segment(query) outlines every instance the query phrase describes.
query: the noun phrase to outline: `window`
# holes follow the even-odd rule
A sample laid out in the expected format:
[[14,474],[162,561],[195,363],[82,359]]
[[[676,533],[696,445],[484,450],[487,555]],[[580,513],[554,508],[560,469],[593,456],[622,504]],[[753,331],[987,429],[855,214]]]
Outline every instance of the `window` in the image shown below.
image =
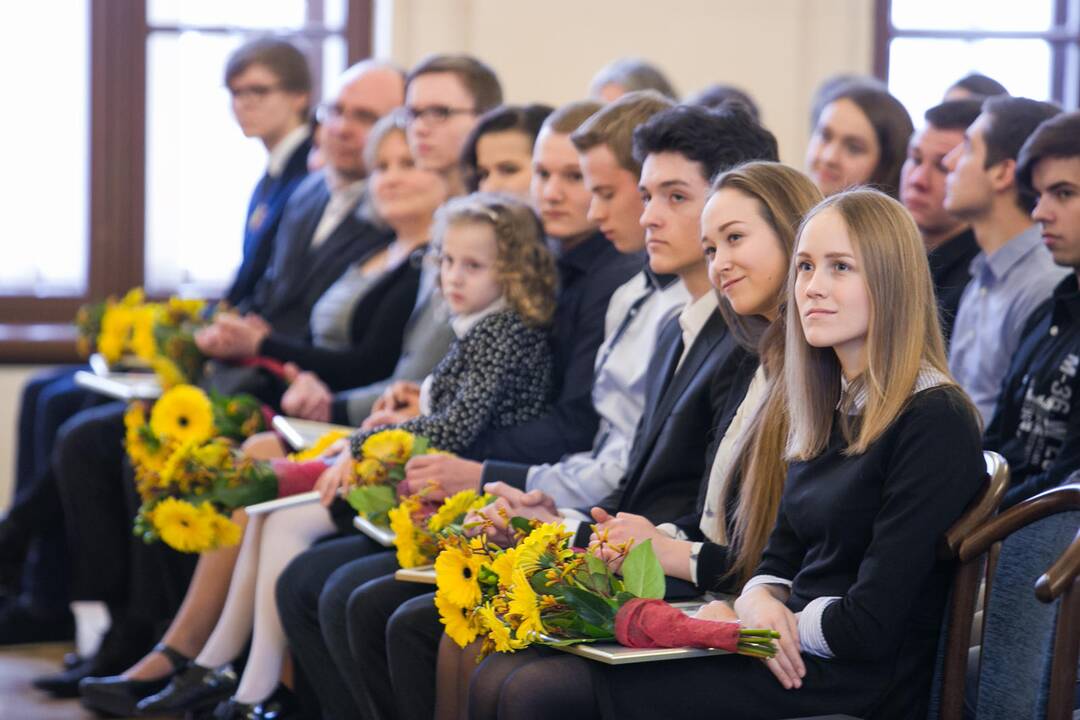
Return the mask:
[[217,0],[149,0],[146,54],[146,109],[145,287],[149,293],[217,296],[226,288],[241,258],[241,239],[249,195],[265,169],[265,152],[258,141],[244,139],[232,117],[228,93],[222,82],[222,70],[229,54],[253,32],[271,32],[292,37],[309,57],[309,61],[322,88],[314,88],[313,107],[347,65],[343,34],[345,0],[325,0],[315,3],[304,0],[234,0],[225,4]]
[[[19,169],[1,181],[3,197],[20,199],[0,213],[4,263],[0,264],[0,361],[61,360],[72,356],[67,327],[79,305],[144,283],[152,293],[216,293],[225,287],[239,261],[247,198],[264,169],[265,153],[256,141],[243,139],[233,120],[222,78],[224,59],[243,39],[262,32],[288,36],[306,50],[316,83],[314,104],[346,65],[371,54],[371,0],[42,0],[32,3],[0,3],[0,25],[28,30],[12,33],[0,51],[0,60],[11,66],[34,65],[36,72],[11,75],[10,97],[19,97],[19,107],[8,114],[8,165]],[[42,42],[41,28],[48,28],[48,42]]]
[[926,109],[940,102],[949,85],[971,72],[979,72],[998,80],[1014,95],[1058,102],[1068,108],[1076,107],[1080,83],[1077,63],[1080,56],[1080,32],[1076,29],[1080,14],[1080,0],[954,0],[878,0],[878,40],[876,73],[887,80],[891,92],[905,104],[917,125]]
[[5,105],[5,164],[8,169],[0,183],[0,196],[9,200],[0,216],[0,236],[4,250],[0,271],[0,296],[28,295],[48,296],[79,295],[85,293],[88,254],[89,77],[88,72],[89,0],[69,0],[59,14],[49,3],[5,3],[0,6],[0,27],[49,28],[49,42],[45,43],[35,33],[11,32],[0,46],[0,65],[11,68],[29,65],[36,68],[36,73],[5,72],[6,94],[11,104]]

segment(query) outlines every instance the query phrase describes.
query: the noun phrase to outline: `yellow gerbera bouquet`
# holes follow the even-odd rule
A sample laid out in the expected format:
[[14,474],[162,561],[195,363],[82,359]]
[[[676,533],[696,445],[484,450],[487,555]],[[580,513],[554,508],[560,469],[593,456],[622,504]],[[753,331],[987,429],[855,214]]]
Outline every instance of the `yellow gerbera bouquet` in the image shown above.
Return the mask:
[[470,511],[484,507],[494,500],[492,496],[479,494],[476,490],[465,490],[445,499],[433,513],[430,505],[425,504],[421,495],[414,495],[404,498],[400,504],[388,511],[390,529],[394,534],[394,541],[399,565],[404,569],[432,563],[439,553],[441,539],[448,534],[462,532],[462,524]]
[[775,654],[774,631],[742,629],[738,624],[692,620],[664,602],[665,576],[648,540],[637,545],[610,545],[601,537],[599,550],[610,549],[621,559],[621,578],[594,552],[570,548],[571,535],[559,525],[534,523],[517,517],[510,522],[520,540],[515,547],[502,550],[480,536],[468,540],[459,535],[448,535],[435,563],[437,589],[435,601],[448,636],[463,647],[482,636],[482,657],[491,652],[514,652],[533,644],[557,646],[586,642],[615,640],[634,647],[667,647],[693,644],[763,657]]
[[205,323],[205,301],[171,298],[164,302],[146,302],[142,288],[134,288],[120,300],[110,297],[106,301],[82,306],[77,313],[75,322],[78,332],[77,347],[85,357],[96,349],[112,367],[121,364],[125,357],[134,357],[143,365],[150,365],[166,389],[182,383],[196,381],[201,375],[205,359],[194,344],[194,332]]
[[240,529],[219,512],[276,497],[277,480],[269,464],[249,460],[238,451],[236,443],[266,428],[260,403],[250,396],[228,397],[216,394],[208,395],[194,386],[180,385],[165,392],[150,409],[142,400],[131,403],[125,414],[125,444],[135,472],[136,486],[142,502],[135,524],[135,533],[148,542],[160,539],[176,549],[186,552],[200,552],[237,543]]
[[389,429],[374,433],[364,441],[361,447],[361,457],[354,462],[353,470],[354,485],[344,497],[357,513],[378,525],[386,526],[390,522],[389,511],[399,503],[396,492],[397,484],[405,477],[405,466],[412,457],[443,452],[430,447],[428,439],[400,429]]

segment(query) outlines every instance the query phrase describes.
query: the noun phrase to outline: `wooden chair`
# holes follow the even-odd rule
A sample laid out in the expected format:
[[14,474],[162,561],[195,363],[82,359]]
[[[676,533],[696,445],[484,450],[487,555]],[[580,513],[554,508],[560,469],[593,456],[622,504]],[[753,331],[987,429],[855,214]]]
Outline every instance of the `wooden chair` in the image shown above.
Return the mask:
[[[1060,600],[1056,630],[1052,630],[1052,613],[1039,612],[1039,618],[1050,618],[1049,623],[1022,617],[1026,609],[1017,600],[1005,597],[1032,591],[1019,588],[1016,580],[1001,585],[1001,598],[992,583],[987,593],[984,618],[985,628],[983,653],[979,663],[979,694],[977,711],[983,716],[983,708],[1010,717],[1007,703],[1012,700],[1026,709],[1035,702],[1030,718],[1045,706],[1045,717],[1052,720],[1071,718],[1074,701],[1078,648],[1080,644],[1080,593],[1075,587],[1080,569],[1080,540],[1075,539],[1079,522],[1072,518],[1052,518],[1063,513],[1080,512],[1080,483],[1047,491],[1013,507],[975,530],[960,546],[959,558],[964,573],[975,571],[993,546],[1011,538],[1014,544],[1003,547],[997,571],[1001,580],[1007,571],[1032,576],[1038,571],[1038,557],[1046,555],[1059,558],[1035,583],[1035,596],[1045,604]],[[1042,697],[1039,692],[1045,675],[1043,659],[1006,643],[1002,639],[1018,623],[1036,637],[1045,635],[1047,647],[1053,634],[1053,657],[1049,695]],[[957,703],[953,694],[943,706],[942,717],[948,720],[961,717],[963,706],[962,691]],[[974,596],[965,597],[959,612],[974,610]],[[1070,542],[1064,553],[1054,549]],[[987,679],[991,681],[988,688],[981,687]],[[995,623],[1001,628],[1000,634],[991,625]],[[1022,625],[1026,622],[1042,624]]]
[[1080,657],[1080,530],[1076,538],[1054,564],[1036,581],[1035,596],[1044,603],[1051,603],[1060,598],[1054,641],[1053,658],[1047,708],[1047,719],[1071,718],[1075,701],[1076,670]]
[[[944,639],[943,661],[940,670],[940,683],[936,685],[930,708],[930,717],[938,716],[943,720],[962,720],[968,652],[983,564],[978,562],[965,563],[960,561],[955,569],[950,597],[946,610],[946,629]],[[991,451],[985,451],[984,456],[987,472],[987,483],[981,494],[960,519],[945,534],[938,555],[944,559],[958,559],[962,544],[980,527],[996,514],[1009,484],[1009,467],[1003,456]],[[935,700],[940,697],[940,707],[935,709]],[[987,568],[988,582],[993,569]]]

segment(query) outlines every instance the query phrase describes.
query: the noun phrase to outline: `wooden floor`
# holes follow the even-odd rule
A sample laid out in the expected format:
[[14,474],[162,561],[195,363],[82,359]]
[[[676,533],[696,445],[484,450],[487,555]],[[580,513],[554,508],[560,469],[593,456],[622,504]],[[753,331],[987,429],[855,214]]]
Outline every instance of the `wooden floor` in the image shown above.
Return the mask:
[[72,644],[59,643],[0,647],[0,720],[87,720],[100,717],[80,706],[78,700],[55,700],[33,688],[30,683],[34,677],[58,671],[64,654],[72,649]]

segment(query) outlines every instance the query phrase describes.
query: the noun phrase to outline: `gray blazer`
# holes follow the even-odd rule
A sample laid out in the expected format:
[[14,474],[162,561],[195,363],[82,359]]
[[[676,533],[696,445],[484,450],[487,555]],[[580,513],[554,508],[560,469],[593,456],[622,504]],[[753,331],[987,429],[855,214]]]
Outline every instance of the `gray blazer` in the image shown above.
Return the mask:
[[416,304],[406,324],[401,355],[390,377],[366,386],[340,392],[336,395],[333,409],[334,421],[358,427],[371,412],[373,404],[393,382],[401,380],[422,381],[446,354],[454,338],[454,334],[449,323],[449,313],[441,296],[434,288],[437,269],[431,265],[425,265],[421,278]]

